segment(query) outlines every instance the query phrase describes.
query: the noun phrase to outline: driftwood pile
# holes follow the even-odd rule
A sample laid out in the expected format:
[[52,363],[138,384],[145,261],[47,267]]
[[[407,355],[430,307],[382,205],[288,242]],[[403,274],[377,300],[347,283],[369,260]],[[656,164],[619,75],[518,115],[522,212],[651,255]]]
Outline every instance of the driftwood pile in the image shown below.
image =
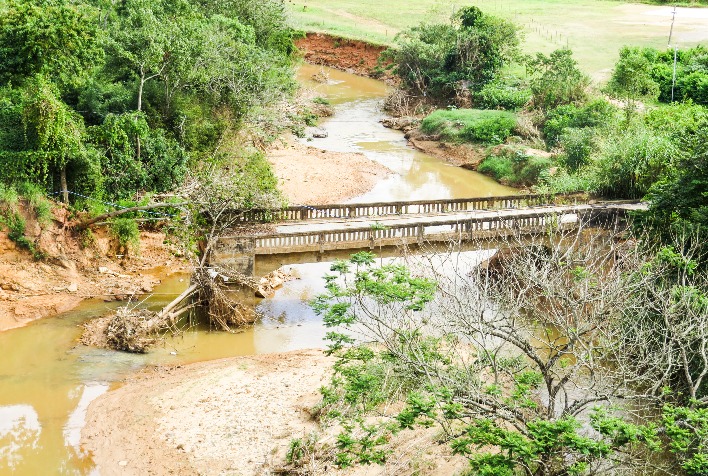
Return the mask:
[[113,349],[136,353],[144,353],[158,342],[161,326],[156,323],[155,319],[157,313],[145,309],[137,310],[124,307],[117,310],[115,314],[110,320],[105,330],[106,344]]

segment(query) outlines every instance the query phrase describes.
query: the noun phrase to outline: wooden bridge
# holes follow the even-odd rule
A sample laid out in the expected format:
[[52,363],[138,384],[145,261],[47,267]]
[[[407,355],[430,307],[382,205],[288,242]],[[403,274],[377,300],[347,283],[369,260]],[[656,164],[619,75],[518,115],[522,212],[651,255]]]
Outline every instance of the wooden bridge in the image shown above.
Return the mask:
[[290,207],[279,210],[254,210],[241,214],[242,222],[274,222],[275,232],[249,236],[237,235],[221,237],[213,250],[210,263],[216,266],[229,266],[251,276],[257,255],[311,252],[324,252],[334,250],[356,250],[386,246],[413,245],[454,240],[460,242],[477,239],[496,239],[516,233],[542,233],[552,227],[568,229],[583,225],[606,226],[624,218],[628,210],[645,208],[643,204],[636,202],[591,202],[572,196],[519,195],[515,196],[442,200]]

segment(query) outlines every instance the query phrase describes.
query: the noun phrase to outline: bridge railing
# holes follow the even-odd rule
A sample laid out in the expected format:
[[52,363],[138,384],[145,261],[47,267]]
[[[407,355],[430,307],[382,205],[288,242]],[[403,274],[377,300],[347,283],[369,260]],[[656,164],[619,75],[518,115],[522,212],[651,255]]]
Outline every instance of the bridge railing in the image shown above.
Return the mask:
[[554,204],[586,204],[589,200],[573,195],[557,195],[553,196],[532,194],[491,197],[481,197],[457,199],[426,200],[368,203],[358,203],[309,206],[305,205],[287,207],[280,209],[257,209],[234,212],[241,222],[301,221],[316,219],[370,217],[412,214],[443,213],[463,211],[520,208]]
[[345,230],[310,231],[281,234],[272,234],[241,237],[253,241],[255,254],[270,254],[288,252],[346,249],[359,246],[360,247],[398,244],[403,243],[419,243],[452,239],[467,240],[484,233],[500,235],[504,230],[540,230],[550,226],[575,226],[581,219],[581,215],[595,209],[591,206],[570,207],[561,213],[540,212],[531,210],[517,213],[512,216],[507,215],[476,217],[443,221],[433,223],[399,224],[381,228],[370,227],[349,228]]

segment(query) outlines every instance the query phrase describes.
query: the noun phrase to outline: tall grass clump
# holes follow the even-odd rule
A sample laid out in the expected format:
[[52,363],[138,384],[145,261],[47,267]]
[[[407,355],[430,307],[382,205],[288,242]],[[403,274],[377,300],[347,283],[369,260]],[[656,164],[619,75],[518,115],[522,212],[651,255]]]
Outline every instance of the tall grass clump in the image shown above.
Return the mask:
[[490,155],[482,161],[478,168],[479,172],[490,176],[501,183],[513,186],[517,186],[528,187],[536,185],[540,181],[545,180],[553,164],[552,158],[542,157],[527,154],[520,150],[508,149],[504,149]]
[[444,140],[455,142],[474,142],[489,145],[497,145],[502,143],[510,136],[516,125],[516,116],[513,112],[504,111],[469,109],[436,110],[421,122],[421,131],[426,134],[437,135]]

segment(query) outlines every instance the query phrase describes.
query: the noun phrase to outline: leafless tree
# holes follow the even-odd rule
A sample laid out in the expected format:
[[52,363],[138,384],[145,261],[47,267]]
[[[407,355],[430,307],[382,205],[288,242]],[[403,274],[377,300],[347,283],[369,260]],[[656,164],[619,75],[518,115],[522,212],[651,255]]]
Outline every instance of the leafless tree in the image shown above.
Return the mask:
[[[383,392],[394,398],[403,398],[412,388],[437,402],[437,410],[424,415],[435,420],[445,431],[448,439],[462,448],[497,446],[499,452],[514,451],[477,435],[466,443],[472,422],[493,421],[494,431],[514,431],[521,440],[533,440],[538,422],[574,421],[578,423],[577,434],[587,440],[610,445],[614,450],[605,456],[592,455],[570,443],[526,459],[519,457],[514,461],[522,475],[564,475],[573,464],[586,464],[583,474],[601,474],[641,465],[661,472],[644,453],[647,448],[639,443],[648,438],[640,426],[626,426],[636,444],[618,444],[610,432],[596,424],[598,416],[618,416],[625,422],[635,422],[646,404],[653,403],[654,394],[646,391],[645,376],[621,351],[618,341],[627,316],[645,311],[640,297],[653,283],[653,275],[639,272],[650,256],[640,249],[640,241],[629,241],[612,233],[582,229],[571,231],[554,231],[542,236],[511,236],[495,250],[481,243],[477,254],[453,253],[408,257],[405,263],[415,276],[431,278],[438,284],[434,299],[421,311],[402,298],[400,286],[381,293],[382,286],[404,283],[396,274],[382,275],[368,269],[359,274],[346,296],[356,320],[349,332],[361,343],[367,343],[373,349],[383,349],[381,364],[388,369]],[[448,413],[452,403],[463,409],[452,418]],[[432,389],[445,389],[450,392],[444,399]],[[364,280],[379,280],[375,288],[368,288]],[[346,380],[346,372],[336,376]],[[362,289],[375,289],[375,295]]]

